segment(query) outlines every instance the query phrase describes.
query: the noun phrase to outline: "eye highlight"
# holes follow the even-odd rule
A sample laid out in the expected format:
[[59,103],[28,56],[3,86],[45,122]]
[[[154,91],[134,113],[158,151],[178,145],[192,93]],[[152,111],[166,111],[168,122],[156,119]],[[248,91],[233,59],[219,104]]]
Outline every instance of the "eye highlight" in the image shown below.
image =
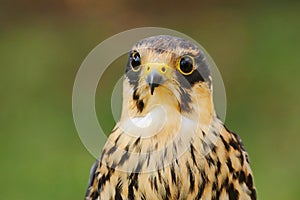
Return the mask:
[[139,69],[141,64],[141,60],[140,55],[137,51],[134,51],[131,55],[131,60],[130,64],[131,62],[131,67],[134,72],[137,72]]
[[184,75],[189,75],[193,73],[191,72],[193,72],[195,68],[194,67],[194,60],[191,56],[187,55],[184,55],[179,61],[177,65],[177,68],[180,73]]

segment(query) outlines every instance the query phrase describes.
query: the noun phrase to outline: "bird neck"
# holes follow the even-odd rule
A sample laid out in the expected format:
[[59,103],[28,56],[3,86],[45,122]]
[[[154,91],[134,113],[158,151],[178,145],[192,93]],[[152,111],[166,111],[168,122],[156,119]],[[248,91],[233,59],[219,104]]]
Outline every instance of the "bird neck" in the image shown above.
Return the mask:
[[187,130],[191,127],[191,131],[193,134],[195,130],[199,133],[204,132],[208,134],[210,132],[212,124],[218,121],[214,109],[212,95],[206,87],[199,87],[197,85],[190,90],[190,98],[189,109],[187,110],[182,109],[177,97],[173,93],[173,92],[162,87],[157,87],[152,96],[148,92],[136,92],[126,84],[123,88],[123,105],[122,114],[119,123],[119,125],[125,133],[134,138],[140,137],[149,139],[159,146],[164,146],[180,134],[181,130]]

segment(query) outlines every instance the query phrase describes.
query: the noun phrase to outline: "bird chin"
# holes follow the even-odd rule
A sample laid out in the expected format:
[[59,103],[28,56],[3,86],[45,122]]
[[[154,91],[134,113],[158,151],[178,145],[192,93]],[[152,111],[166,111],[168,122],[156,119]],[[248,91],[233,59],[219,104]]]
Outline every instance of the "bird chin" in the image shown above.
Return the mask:
[[150,111],[146,115],[137,117],[130,117],[125,120],[121,121],[120,126],[123,130],[125,132],[129,135],[133,136],[134,137],[142,137],[146,138],[147,137],[151,137],[159,133],[165,126],[167,122],[168,118],[166,109],[162,106],[157,105],[157,106]]

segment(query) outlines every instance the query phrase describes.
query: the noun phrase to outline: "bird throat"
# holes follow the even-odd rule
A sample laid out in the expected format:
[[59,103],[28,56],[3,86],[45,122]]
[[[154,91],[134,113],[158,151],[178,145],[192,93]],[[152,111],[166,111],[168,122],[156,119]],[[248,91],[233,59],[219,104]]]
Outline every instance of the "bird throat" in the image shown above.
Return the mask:
[[[194,96],[200,100],[198,102],[192,98],[193,107],[189,113],[182,113],[180,107],[180,102],[177,96],[169,90],[165,90],[161,87],[155,88],[155,92],[151,95],[150,90],[133,90],[125,85],[123,88],[123,104],[122,115],[116,126],[118,131],[114,131],[110,136],[112,143],[106,143],[106,149],[114,149],[114,153],[109,154],[107,158],[102,158],[107,162],[108,166],[113,165],[121,158],[130,157],[131,162],[126,164],[116,166],[122,171],[148,171],[156,170],[165,166],[171,163],[185,153],[190,144],[197,143],[197,146],[203,154],[209,149],[214,142],[217,135],[211,133],[219,133],[219,123],[212,120],[212,112],[206,109],[210,107],[210,97],[206,95],[204,96]],[[143,161],[141,166],[136,164]],[[198,113],[193,113],[194,109]]]

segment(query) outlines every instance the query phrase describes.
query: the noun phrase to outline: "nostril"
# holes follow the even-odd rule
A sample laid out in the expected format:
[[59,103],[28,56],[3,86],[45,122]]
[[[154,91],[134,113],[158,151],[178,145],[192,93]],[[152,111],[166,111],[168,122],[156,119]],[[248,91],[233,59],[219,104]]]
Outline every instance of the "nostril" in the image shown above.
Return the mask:
[[148,71],[150,71],[150,67],[148,65],[147,70]]
[[163,66],[161,69],[162,72],[165,72],[166,70],[165,66],[164,68]]

